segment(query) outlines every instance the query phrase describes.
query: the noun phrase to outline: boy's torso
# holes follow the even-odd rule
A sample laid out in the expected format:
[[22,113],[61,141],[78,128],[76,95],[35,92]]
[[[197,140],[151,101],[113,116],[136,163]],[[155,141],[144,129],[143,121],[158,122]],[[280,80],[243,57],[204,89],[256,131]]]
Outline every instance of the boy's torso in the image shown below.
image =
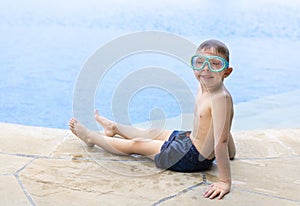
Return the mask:
[[[194,112],[193,129],[191,135],[191,139],[195,147],[196,147],[200,154],[202,154],[205,158],[209,159],[213,159],[215,157],[214,152],[214,142],[213,125],[211,107],[212,109],[212,102],[214,98],[214,95],[220,95],[220,94],[221,93],[211,94],[207,93],[203,94],[199,92],[196,99],[195,107]],[[226,89],[222,91],[221,95],[227,94],[229,94]]]

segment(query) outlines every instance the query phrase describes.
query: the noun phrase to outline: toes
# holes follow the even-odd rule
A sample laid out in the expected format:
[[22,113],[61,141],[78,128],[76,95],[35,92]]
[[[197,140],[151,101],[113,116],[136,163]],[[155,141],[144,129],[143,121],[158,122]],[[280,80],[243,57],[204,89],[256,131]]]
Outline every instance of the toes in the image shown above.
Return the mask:
[[73,124],[74,120],[72,117],[69,121],[69,125],[72,124]]
[[77,121],[75,118],[71,118],[69,122],[69,125],[73,125],[78,122]]
[[78,121],[74,118],[71,118],[69,122],[69,128],[72,132],[73,133],[76,135],[77,135],[75,127],[75,125],[77,122]]

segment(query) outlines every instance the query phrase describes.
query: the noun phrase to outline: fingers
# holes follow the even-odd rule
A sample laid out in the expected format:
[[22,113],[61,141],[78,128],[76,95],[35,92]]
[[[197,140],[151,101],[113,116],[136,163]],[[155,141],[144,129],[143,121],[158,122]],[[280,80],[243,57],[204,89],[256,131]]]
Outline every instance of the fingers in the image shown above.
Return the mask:
[[203,194],[205,198],[211,197],[210,196],[214,191],[211,186],[209,189],[208,188],[204,194]]
[[214,188],[214,184],[211,184],[204,194],[204,197],[212,199],[217,195],[216,193],[216,189]]
[[215,190],[209,197],[209,199],[213,199],[221,192],[219,190]]
[[[221,193],[223,193],[219,190],[210,189],[205,193],[204,197],[206,198],[213,199]],[[220,197],[219,195],[219,197],[218,200]]]
[[218,185],[216,185],[212,184],[205,192],[204,194],[203,194],[205,198],[213,199],[217,197],[218,197],[219,200],[223,198],[226,193],[227,195],[227,193],[224,188],[223,188]]
[[218,200],[222,199],[226,193],[223,191],[222,190],[219,196],[218,195]]

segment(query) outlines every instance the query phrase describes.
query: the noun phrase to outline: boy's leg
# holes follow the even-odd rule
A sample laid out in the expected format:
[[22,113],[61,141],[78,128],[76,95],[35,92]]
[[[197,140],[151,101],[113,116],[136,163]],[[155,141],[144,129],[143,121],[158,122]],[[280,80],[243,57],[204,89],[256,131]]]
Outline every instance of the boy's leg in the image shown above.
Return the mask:
[[91,146],[95,144],[105,150],[111,153],[122,155],[138,154],[149,157],[149,158],[153,159],[156,154],[160,152],[161,147],[165,141],[155,140],[142,139],[136,140],[127,140],[118,138],[114,138],[108,137],[103,134],[90,131],[75,119],[71,119],[69,123],[70,129],[74,134],[82,140],[89,146]]
[[112,121],[104,117],[99,115],[98,111],[96,109],[95,114],[95,118],[96,120],[104,129],[105,134],[110,137],[117,135],[119,135],[124,138],[127,139],[145,138],[149,139],[165,141],[168,140],[168,139],[172,132],[171,130],[153,129],[149,129],[147,130],[130,126],[119,124]]

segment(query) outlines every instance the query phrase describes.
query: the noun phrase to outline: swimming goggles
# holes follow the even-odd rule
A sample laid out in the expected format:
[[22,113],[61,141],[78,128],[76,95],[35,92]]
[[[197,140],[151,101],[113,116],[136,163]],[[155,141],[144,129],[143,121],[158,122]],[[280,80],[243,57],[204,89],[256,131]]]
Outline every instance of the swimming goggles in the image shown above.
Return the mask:
[[205,56],[197,54],[197,55],[192,56],[191,61],[191,66],[193,70],[202,70],[204,69],[206,64],[207,64],[210,71],[215,72],[221,72],[225,69],[228,68],[229,64],[227,60],[221,57],[217,56]]

